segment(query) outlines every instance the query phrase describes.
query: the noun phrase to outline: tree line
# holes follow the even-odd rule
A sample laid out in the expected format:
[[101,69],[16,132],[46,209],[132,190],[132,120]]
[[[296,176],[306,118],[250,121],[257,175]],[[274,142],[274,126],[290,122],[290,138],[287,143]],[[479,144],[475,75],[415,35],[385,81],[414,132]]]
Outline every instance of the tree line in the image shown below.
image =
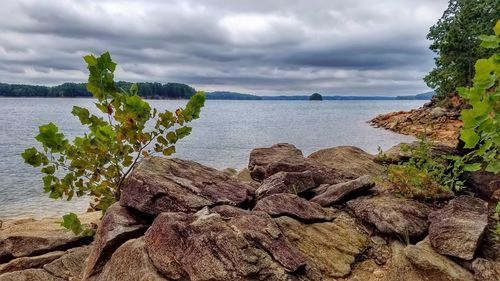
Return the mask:
[[[92,95],[86,88],[86,84],[82,83],[65,83],[60,85],[54,86],[24,85],[22,84],[12,84],[0,83],[0,97],[91,97]],[[144,82],[142,83],[137,83],[137,85],[139,92],[142,97],[154,99],[188,99],[196,93],[196,90],[192,87],[188,85],[180,83],[169,83],[163,84],[155,82]],[[120,81],[116,83],[117,91],[128,91],[133,83],[124,81]]]

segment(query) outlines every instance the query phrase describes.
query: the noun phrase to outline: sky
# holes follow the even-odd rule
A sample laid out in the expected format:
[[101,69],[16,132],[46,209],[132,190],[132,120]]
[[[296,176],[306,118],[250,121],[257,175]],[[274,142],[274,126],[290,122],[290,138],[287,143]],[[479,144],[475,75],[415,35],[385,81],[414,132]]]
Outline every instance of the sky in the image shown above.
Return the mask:
[[186,83],[200,90],[208,91],[223,90],[262,95],[299,95],[317,92],[326,95],[410,95],[429,91],[422,79],[432,68],[434,55],[428,48],[430,43],[426,38],[429,29],[441,16],[447,5],[447,0],[263,0],[258,1],[214,0],[127,1],[107,0],[3,0],[0,12],[0,82],[9,83],[52,85],[68,82],[86,82],[87,72],[82,56],[110,51],[114,60],[119,64],[114,78],[134,82],[175,82]]

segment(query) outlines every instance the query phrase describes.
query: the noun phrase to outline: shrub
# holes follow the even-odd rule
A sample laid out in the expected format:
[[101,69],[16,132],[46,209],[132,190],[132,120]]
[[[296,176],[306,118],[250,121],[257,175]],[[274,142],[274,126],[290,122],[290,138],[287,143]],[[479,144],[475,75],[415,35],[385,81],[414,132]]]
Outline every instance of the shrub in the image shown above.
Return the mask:
[[[25,162],[35,167],[40,167],[43,177],[44,190],[50,198],[71,200],[75,196],[89,196],[97,201],[95,208],[104,211],[119,198],[122,185],[139,160],[154,153],[161,153],[167,156],[175,153],[175,143],[191,133],[191,128],[185,125],[198,117],[205,100],[203,93],[193,95],[184,109],[180,108],[173,112],[168,111],[160,112],[153,108],[138,95],[138,87],[134,84],[127,90],[117,89],[114,79],[115,64],[107,52],[98,57],[90,55],[84,57],[90,73],[86,87],[96,100],[95,105],[102,114],[94,115],[86,108],[74,106],[72,112],[88,130],[84,135],[77,137],[71,142],[60,132],[54,122],[39,127],[39,133],[35,138],[43,148],[40,152],[34,147],[26,149],[22,154]],[[62,225],[76,233],[91,235],[74,214],[69,214],[64,217]]]

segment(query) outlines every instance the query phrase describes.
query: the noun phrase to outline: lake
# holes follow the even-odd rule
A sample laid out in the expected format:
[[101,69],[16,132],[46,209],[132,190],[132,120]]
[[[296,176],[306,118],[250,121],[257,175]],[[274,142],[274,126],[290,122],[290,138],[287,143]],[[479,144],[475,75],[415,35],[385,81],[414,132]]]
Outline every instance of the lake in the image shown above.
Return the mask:
[[[192,123],[193,130],[192,134],[178,143],[176,157],[192,160],[220,169],[230,167],[241,169],[247,165],[250,151],[257,147],[264,147],[281,142],[287,142],[295,145],[307,155],[319,149],[343,145],[352,145],[357,146],[371,153],[376,153],[379,146],[384,150],[396,144],[414,140],[412,137],[396,134],[386,130],[371,127],[366,122],[380,113],[403,110],[407,110],[421,106],[426,101],[406,101],[402,100],[378,101],[222,101],[209,100],[202,111],[201,118]],[[34,138],[38,131],[38,126],[52,121],[58,125],[60,130],[71,139],[84,131],[77,118],[70,114],[73,105],[92,107],[93,99],[35,98],[0,98],[0,219],[31,216],[38,217],[60,215],[69,211],[82,212],[87,208],[87,201],[82,199],[69,202],[49,199],[43,194],[40,172],[24,163],[20,155],[25,148],[38,145]],[[187,103],[179,100],[150,100],[150,104],[156,108],[172,110]]]

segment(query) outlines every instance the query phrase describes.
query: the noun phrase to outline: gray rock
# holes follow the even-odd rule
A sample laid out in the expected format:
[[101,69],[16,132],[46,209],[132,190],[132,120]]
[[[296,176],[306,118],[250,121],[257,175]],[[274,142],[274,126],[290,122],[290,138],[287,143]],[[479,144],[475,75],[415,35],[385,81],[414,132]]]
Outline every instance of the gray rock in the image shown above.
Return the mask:
[[25,270],[7,273],[0,275],[0,281],[64,281],[64,279],[58,278],[54,276],[53,276],[46,271],[42,269],[29,269]]
[[55,251],[38,256],[17,258],[5,264],[0,264],[0,274],[8,272],[18,271],[33,268],[39,268],[46,264],[51,262],[56,259],[62,256],[66,252],[60,251]]
[[361,197],[348,202],[347,205],[357,217],[376,226],[378,230],[384,233],[393,233],[405,236],[419,236],[425,233],[428,227],[427,217],[431,210],[424,204],[411,200],[385,195],[384,196],[368,197]]
[[76,279],[80,280],[82,270],[83,271],[86,259],[88,257],[90,250],[90,246],[84,246],[82,247],[74,248],[67,251],[63,256],[52,262],[44,265],[43,268],[48,272],[54,276],[67,280]]
[[472,265],[472,269],[474,272],[474,276],[476,281],[498,281],[500,278],[500,263],[491,261],[482,258],[478,258],[473,261]]
[[365,191],[373,187],[375,184],[372,177],[368,175],[365,175],[353,180],[344,183],[334,184],[336,185],[321,186],[321,188],[313,190],[314,194],[318,194],[310,200],[319,204],[324,207],[327,207],[341,202],[351,195]]
[[441,254],[453,256],[468,260],[474,259],[474,255],[486,228],[488,221],[488,214],[487,203],[480,199],[469,196],[460,196],[450,201],[443,209],[432,212],[429,216],[430,225],[429,228],[429,236],[432,246]]

